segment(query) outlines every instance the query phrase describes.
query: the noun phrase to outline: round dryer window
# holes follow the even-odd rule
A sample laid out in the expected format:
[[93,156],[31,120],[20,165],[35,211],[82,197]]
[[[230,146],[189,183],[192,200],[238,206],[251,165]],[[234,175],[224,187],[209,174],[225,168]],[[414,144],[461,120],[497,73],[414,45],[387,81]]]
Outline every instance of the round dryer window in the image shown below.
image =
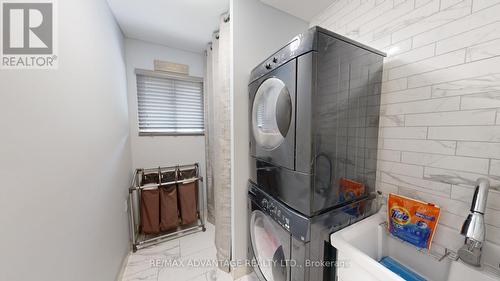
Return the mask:
[[284,247],[290,246],[281,244],[282,239],[278,236],[279,226],[266,216],[263,212],[257,210],[252,212],[250,224],[250,233],[252,246],[254,254],[261,272],[266,281],[286,281],[287,275],[287,261],[285,256]]
[[282,144],[288,132],[291,123],[292,105],[289,92],[285,84],[280,79],[274,78],[269,78],[261,84],[256,93],[253,104],[252,113],[252,118],[253,134],[257,144],[261,147],[267,150],[273,150]]

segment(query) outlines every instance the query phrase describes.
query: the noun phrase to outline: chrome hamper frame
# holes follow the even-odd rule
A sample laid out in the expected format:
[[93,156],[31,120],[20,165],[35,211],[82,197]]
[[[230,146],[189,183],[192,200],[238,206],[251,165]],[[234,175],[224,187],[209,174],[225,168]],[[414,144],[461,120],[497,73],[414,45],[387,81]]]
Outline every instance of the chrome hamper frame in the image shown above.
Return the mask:
[[[194,233],[206,230],[205,221],[205,209],[204,188],[202,184],[203,179],[200,175],[200,169],[198,163],[187,165],[162,167],[143,169],[135,169],[132,184],[129,190],[128,205],[131,242],[133,252],[146,247]],[[142,190],[152,189],[156,189],[161,187],[175,184],[190,183],[198,180],[198,188],[197,192],[198,198],[197,207],[198,219],[195,225],[179,226],[175,229],[170,231],[162,232],[156,235],[147,235],[139,233],[140,219],[139,211],[140,209],[140,198]],[[178,180],[177,172],[175,174],[175,181],[161,183],[161,173],[166,171],[184,171],[193,169],[196,171],[196,176],[192,178],[182,180]],[[148,184],[141,186],[142,173],[158,173],[159,179],[157,184]]]

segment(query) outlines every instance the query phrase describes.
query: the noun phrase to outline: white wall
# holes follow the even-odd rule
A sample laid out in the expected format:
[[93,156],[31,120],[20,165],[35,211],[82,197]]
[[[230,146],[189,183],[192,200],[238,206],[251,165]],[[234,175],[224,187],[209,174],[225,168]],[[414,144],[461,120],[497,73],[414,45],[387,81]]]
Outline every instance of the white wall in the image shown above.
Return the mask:
[[248,93],[247,89],[251,70],[266,58],[283,46],[296,35],[306,30],[308,26],[306,22],[262,3],[258,0],[233,0],[231,4],[231,16],[233,47],[233,72],[232,115],[233,119],[232,132],[233,145],[232,154],[232,196],[233,200],[232,213],[232,232],[233,250],[232,255],[234,260],[246,259],[248,226],[247,217],[247,184],[249,177],[249,146]]
[[[313,19],[312,24],[317,24],[354,39],[388,52],[390,56],[385,60],[382,93],[377,189],[387,192],[395,192],[439,204],[443,210],[434,245],[455,249],[463,243],[459,230],[468,212],[473,194],[473,184],[478,177],[488,177],[497,189],[500,185],[500,67],[500,27],[499,22],[500,0],[420,0],[376,0],[358,1],[340,0]],[[500,245],[500,192],[490,190],[486,215],[487,239]]]
[[125,42],[127,73],[129,114],[130,118],[130,128],[133,168],[144,168],[182,164],[187,164],[199,162],[202,174],[203,176],[205,172],[205,141],[204,136],[138,136],[138,126],[137,99],[137,91],[135,69],[139,69],[154,70],[154,60],[156,59],[189,65],[190,76],[204,77],[204,63],[205,55],[198,53],[194,53],[151,43],[126,38]]
[[124,57],[122,36],[104,0],[81,0],[77,1],[59,1],[59,70],[0,70],[0,125],[2,129],[0,141],[0,176],[2,180],[0,196],[0,280],[38,280],[107,281],[114,280],[119,271],[122,261],[128,251],[128,223],[124,205],[130,180],[131,166]]

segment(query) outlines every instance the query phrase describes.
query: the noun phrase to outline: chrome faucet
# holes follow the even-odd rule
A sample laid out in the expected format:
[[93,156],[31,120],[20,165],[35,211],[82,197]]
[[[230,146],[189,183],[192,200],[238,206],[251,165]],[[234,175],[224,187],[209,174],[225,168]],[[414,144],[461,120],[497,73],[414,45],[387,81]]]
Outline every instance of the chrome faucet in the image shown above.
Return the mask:
[[465,236],[465,243],[458,251],[458,256],[465,262],[471,265],[478,266],[480,265],[481,253],[482,245],[485,239],[486,229],[485,231],[484,215],[486,208],[487,198],[490,185],[488,179],[481,178],[478,179],[473,198],[470,212],[461,229],[461,234]]

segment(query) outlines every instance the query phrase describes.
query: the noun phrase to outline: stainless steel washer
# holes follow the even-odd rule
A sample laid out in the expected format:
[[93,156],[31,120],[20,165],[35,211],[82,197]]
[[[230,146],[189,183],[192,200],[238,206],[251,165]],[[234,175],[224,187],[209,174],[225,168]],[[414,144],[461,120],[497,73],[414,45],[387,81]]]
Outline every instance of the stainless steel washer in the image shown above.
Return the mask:
[[254,270],[261,281],[335,281],[335,273],[336,251],[331,245],[329,237],[332,233],[364,218],[374,213],[376,208],[373,204],[375,200],[367,198],[311,218],[306,217],[283,204],[250,182],[248,192],[249,228],[249,259],[253,261]]

